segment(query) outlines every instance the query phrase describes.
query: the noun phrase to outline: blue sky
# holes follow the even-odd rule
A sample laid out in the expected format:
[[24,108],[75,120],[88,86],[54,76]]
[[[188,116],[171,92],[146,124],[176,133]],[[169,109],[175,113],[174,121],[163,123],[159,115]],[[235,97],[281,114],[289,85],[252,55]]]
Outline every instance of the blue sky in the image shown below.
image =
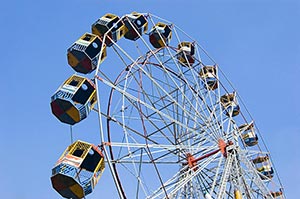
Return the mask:
[[[61,123],[50,113],[50,97],[62,82],[74,72],[67,64],[66,49],[85,32],[89,32],[91,24],[98,18],[109,12],[122,15],[135,11],[152,13],[173,22],[198,41],[216,61],[239,92],[256,122],[266,142],[285,188],[287,198],[297,198],[300,194],[299,172],[300,158],[299,146],[300,120],[299,92],[300,60],[300,2],[291,0],[281,1],[272,0],[252,1],[248,0],[240,1],[205,0],[201,1],[192,0],[187,2],[176,0],[171,1],[155,0],[131,1],[67,0],[63,1],[14,1],[2,2],[0,16],[1,34],[1,46],[0,50],[2,67],[1,90],[0,141],[2,148],[0,152],[1,161],[0,168],[0,188],[1,198],[14,199],[55,199],[60,197],[52,188],[50,181],[51,169],[60,155],[70,143],[69,127]],[[113,198],[114,187],[106,185],[111,183],[108,168],[90,198]],[[92,131],[99,125],[87,119],[82,126],[78,125],[75,130],[75,138],[81,138],[86,133],[90,142],[97,141],[99,135],[91,135],[84,126],[90,126]]]

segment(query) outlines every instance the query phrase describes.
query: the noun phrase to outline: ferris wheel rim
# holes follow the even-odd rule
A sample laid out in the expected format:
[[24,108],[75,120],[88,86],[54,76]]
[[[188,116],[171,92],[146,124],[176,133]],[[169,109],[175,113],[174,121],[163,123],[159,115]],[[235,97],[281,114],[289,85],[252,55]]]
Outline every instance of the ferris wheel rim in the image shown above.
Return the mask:
[[[109,116],[107,120],[108,124],[108,132],[109,136],[108,141],[111,142],[110,133],[109,121],[111,120],[110,116]],[[111,155],[111,158],[114,159],[112,149],[112,144],[109,144],[110,151]],[[116,90],[112,89],[110,95],[109,105],[110,103],[111,105],[111,103],[113,92]],[[114,83],[115,85],[118,80],[121,75],[121,74],[125,72],[125,70],[123,70],[120,74],[120,76],[119,75],[117,79]],[[109,106],[108,109],[107,115],[110,115],[110,108]],[[114,166],[114,169],[116,173],[118,172],[115,166]],[[155,65],[160,67],[162,66],[159,65]],[[115,163],[113,163],[114,165],[115,165]],[[119,178],[118,182],[120,180]],[[183,80],[182,78],[181,80]],[[119,185],[121,185],[120,183]]]

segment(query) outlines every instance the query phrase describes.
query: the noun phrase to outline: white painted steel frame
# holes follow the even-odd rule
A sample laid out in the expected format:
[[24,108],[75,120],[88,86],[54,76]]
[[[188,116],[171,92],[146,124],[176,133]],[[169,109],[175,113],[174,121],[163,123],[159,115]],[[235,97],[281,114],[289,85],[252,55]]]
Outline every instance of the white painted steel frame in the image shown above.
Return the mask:
[[[160,49],[153,49],[145,39],[140,35],[140,43],[134,43],[139,56],[133,57],[115,42],[112,47],[117,57],[123,62],[126,69],[113,79],[107,76],[100,68],[98,63],[95,77],[98,99],[102,97],[99,83],[106,85],[112,89],[106,114],[103,110],[107,107],[98,100],[97,110],[99,117],[100,134],[105,156],[118,191],[120,198],[204,198],[208,194],[213,198],[233,198],[234,190],[240,190],[244,198],[271,198],[269,187],[271,179],[263,181],[250,159],[259,154],[267,154],[259,147],[249,151],[241,137],[242,133],[238,128],[241,121],[246,121],[245,116],[227,117],[224,113],[220,100],[221,95],[229,92],[217,74],[216,78],[220,86],[215,90],[207,90],[207,82],[199,77],[199,72],[209,59],[211,65],[216,65],[218,72],[219,68],[214,60],[210,58],[204,49],[181,29],[166,20],[150,14],[146,14],[150,26],[154,26],[158,20],[170,24],[175,38],[175,43],[183,42],[182,35],[196,45],[195,64],[183,66],[178,63],[177,57],[176,44],[168,44]],[[225,158],[220,151],[198,162],[193,166],[188,164],[187,153],[191,154],[196,158],[203,156],[219,149],[218,139],[234,142],[232,148]],[[107,130],[105,130],[103,123],[106,119],[107,125]],[[201,52],[208,59],[203,61]],[[130,60],[131,64],[127,65],[125,59]],[[113,134],[111,130],[119,132]],[[107,39],[106,33],[103,39]],[[148,50],[143,52],[143,48]]]

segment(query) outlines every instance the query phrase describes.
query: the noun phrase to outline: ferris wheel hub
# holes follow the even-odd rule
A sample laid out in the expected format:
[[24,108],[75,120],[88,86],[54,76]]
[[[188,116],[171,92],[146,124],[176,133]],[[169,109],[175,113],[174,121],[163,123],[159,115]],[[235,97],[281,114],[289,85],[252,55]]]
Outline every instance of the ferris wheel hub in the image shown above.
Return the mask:
[[195,172],[198,169],[197,164],[197,162],[201,160],[209,157],[219,152],[221,152],[225,158],[226,156],[227,158],[227,152],[233,151],[232,150],[233,146],[233,142],[231,141],[230,140],[227,144],[223,139],[219,139],[218,142],[219,149],[213,151],[197,158],[194,157],[191,153],[187,153],[186,156],[187,161],[186,165],[187,163],[191,169],[192,168]]

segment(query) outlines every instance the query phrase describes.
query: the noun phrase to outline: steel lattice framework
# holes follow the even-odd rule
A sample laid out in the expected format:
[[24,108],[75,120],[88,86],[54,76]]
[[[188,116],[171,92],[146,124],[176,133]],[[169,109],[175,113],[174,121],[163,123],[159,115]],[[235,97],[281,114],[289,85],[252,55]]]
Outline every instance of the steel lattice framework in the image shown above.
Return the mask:
[[[270,155],[254,122],[239,96],[217,64],[197,42],[176,25],[157,16],[147,13],[142,13],[151,29],[143,32],[137,29],[138,21],[129,20],[129,14],[119,18],[115,17],[114,25],[103,34],[101,40],[102,47],[108,46],[106,60],[97,59],[98,63],[92,78],[95,83],[97,95],[97,103],[93,110],[97,112],[99,117],[100,143],[120,198],[149,198],[187,199],[212,198],[218,199],[229,198],[275,198],[279,196],[284,199],[283,191],[277,192],[282,186],[271,161]],[[130,27],[132,41],[125,40],[112,32],[121,22]],[[100,55],[106,56],[106,52],[101,51]],[[160,42],[153,45],[155,39]]]

